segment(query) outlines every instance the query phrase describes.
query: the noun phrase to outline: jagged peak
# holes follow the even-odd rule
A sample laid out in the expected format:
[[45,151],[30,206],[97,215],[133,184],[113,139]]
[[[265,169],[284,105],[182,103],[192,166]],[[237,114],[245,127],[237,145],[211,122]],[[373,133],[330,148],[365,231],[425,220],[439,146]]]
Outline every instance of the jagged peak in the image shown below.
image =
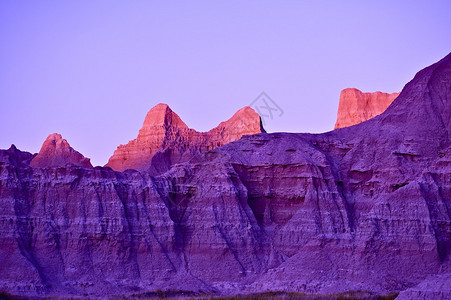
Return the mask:
[[45,140],[39,152],[33,159],[30,163],[30,166],[35,167],[63,167],[69,164],[88,168],[92,168],[92,166],[89,159],[85,157],[80,153],[71,147],[67,140],[63,139],[62,135],[58,133],[51,133]]
[[62,135],[58,133],[53,133],[49,135],[48,136],[41,147],[41,151],[45,150],[50,148],[55,150],[57,149],[64,148],[69,150],[70,151],[72,149],[67,141],[68,140],[63,139]]
[[157,126],[171,126],[181,128],[189,128],[181,119],[168,105],[163,103],[159,103],[149,110],[147,114],[143,123],[143,129],[145,128]]
[[180,154],[184,151],[205,151],[239,139],[244,135],[254,134],[264,132],[259,115],[251,108],[247,106],[239,110],[228,120],[221,123],[216,127],[207,132],[199,132],[190,128],[181,120],[179,116],[170,109],[168,105],[161,103],[152,108],[147,114],[143,126],[140,130],[137,138],[124,145],[120,145],[113,154],[106,165],[107,166],[119,171],[123,171],[127,169],[148,170],[153,157],[158,151],[162,150],[166,147],[179,148]]
[[18,148],[14,145],[16,144],[11,144],[10,148],[6,151],[10,151],[10,152],[18,150]]
[[245,106],[237,111],[231,118],[226,121],[220,123],[214,130],[219,129],[234,130],[237,128],[248,127],[250,131],[255,131],[266,132],[263,127],[260,116],[255,110],[248,106]]
[[248,121],[254,122],[255,120],[259,120],[260,117],[259,116],[257,112],[249,106],[245,106],[237,111],[231,118],[231,119],[238,118]]

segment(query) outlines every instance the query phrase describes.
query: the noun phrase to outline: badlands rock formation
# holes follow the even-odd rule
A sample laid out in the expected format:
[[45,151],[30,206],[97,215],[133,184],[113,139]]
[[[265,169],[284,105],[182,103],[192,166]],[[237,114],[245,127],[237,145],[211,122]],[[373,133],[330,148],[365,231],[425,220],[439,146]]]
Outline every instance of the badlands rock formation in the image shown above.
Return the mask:
[[401,292],[396,299],[399,300],[424,299],[451,299],[451,273],[442,273],[444,274],[433,275],[429,277],[416,286]]
[[18,148],[14,145],[10,145],[12,146],[7,150],[0,150],[0,162],[4,164],[6,164],[24,167],[29,165],[31,161],[36,155],[37,154],[33,155],[32,154],[27,152],[23,152],[17,149]]
[[[361,124],[322,134],[266,133],[245,136],[239,140],[195,156],[189,162],[177,164],[158,176],[136,171],[115,172],[110,168],[86,168],[74,166],[54,168],[32,168],[27,165],[31,155],[14,149],[0,151],[0,258],[0,289],[13,294],[83,296],[128,295],[160,290],[173,290],[226,295],[267,291],[293,291],[314,294],[324,294],[359,291],[372,295],[402,292],[400,296],[437,295],[445,299],[450,297],[448,286],[451,244],[451,54],[439,62],[419,72],[384,113]],[[428,290],[419,294],[424,286]]]
[[88,168],[92,167],[90,160],[72,148],[66,140],[62,138],[61,134],[53,133],[55,134],[50,134],[44,142],[39,153],[33,158],[30,164],[31,167],[64,167],[68,164]]
[[368,93],[364,93],[357,89],[353,88],[348,88],[341,91],[337,116],[337,120],[335,125],[335,129],[346,127],[361,123],[374,117],[384,112],[391,103],[398,97],[399,93],[395,93],[389,94],[380,92]]
[[120,145],[111,157],[106,165],[117,171],[123,171],[127,169],[133,169],[143,171],[150,171],[153,173],[160,173],[169,169],[172,164],[179,162],[186,161],[195,155],[215,148],[239,139],[244,135],[259,133],[264,132],[259,115],[251,107],[244,107],[234,114],[231,119],[218,125],[217,127],[207,132],[198,132],[190,128],[165,104],[158,104],[149,111],[139,132],[137,138],[124,145]]

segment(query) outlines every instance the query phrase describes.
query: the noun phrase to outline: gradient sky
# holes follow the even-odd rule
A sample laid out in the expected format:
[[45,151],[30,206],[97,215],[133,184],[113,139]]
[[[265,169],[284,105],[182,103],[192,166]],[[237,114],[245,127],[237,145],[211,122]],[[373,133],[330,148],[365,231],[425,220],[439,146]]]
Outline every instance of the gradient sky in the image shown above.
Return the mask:
[[0,0],[0,149],[8,148],[13,142],[21,150],[37,152],[48,134],[59,131],[77,151],[91,158],[94,165],[104,165],[117,146],[135,138],[148,110],[159,102],[167,103],[190,127],[204,132],[232,116],[237,109],[250,104],[263,90],[284,110],[284,114],[266,122],[267,131],[322,132],[331,130],[335,123],[339,94],[344,87],[355,87],[365,91],[398,92],[420,69],[437,61],[451,51],[451,1],[200,1],[32,1]]

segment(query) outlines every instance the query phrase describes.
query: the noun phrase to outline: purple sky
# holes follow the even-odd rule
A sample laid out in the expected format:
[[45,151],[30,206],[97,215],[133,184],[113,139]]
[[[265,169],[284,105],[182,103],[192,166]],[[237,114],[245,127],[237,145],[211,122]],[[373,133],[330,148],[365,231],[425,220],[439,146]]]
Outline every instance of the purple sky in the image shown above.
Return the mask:
[[237,109],[250,104],[263,90],[284,110],[284,114],[266,122],[267,131],[320,132],[331,130],[335,122],[340,89],[354,87],[367,91],[399,92],[418,70],[440,59],[451,51],[451,1],[208,1],[26,1],[2,0],[0,4],[0,148],[8,148],[12,142],[22,150],[37,152],[48,133],[60,132],[76,150],[91,158],[94,165],[103,165],[118,145],[135,138],[148,110],[159,102],[167,103],[190,127],[200,131],[208,130],[230,117]]

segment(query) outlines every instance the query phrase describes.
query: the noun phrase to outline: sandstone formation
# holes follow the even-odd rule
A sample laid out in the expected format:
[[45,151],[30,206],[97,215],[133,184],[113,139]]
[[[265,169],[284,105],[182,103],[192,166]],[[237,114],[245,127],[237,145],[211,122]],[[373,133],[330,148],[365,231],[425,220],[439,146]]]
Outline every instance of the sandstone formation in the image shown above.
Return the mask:
[[165,104],[158,104],[150,110],[147,114],[142,127],[139,132],[137,138],[124,145],[120,145],[111,157],[106,165],[117,171],[123,171],[127,169],[133,169],[141,171],[150,171],[153,173],[160,173],[169,169],[172,164],[179,162],[186,161],[194,155],[223,145],[239,139],[244,135],[259,133],[264,132],[259,115],[251,107],[244,107],[237,112],[227,121],[220,124],[215,128],[207,132],[198,132],[190,128]]
[[399,93],[395,93],[389,94],[380,92],[364,93],[357,89],[353,88],[348,88],[341,91],[337,116],[337,120],[334,129],[346,127],[361,123],[374,117],[384,112],[391,103],[398,97]]
[[55,134],[50,134],[44,142],[39,153],[33,158],[30,164],[31,167],[41,168],[44,167],[64,167],[69,164],[70,165],[78,166],[88,168],[92,168],[92,166],[89,159],[84,157],[84,156],[72,148],[66,140],[62,138],[61,134],[53,133]]
[[[173,165],[167,172],[154,176],[147,172],[132,171],[116,172],[109,168],[85,168],[74,166],[62,168],[31,168],[26,164],[31,155],[14,149],[0,151],[0,285],[0,289],[13,294],[28,295],[98,296],[117,295],[127,296],[160,290],[202,294],[229,295],[267,291],[297,292],[326,295],[360,290],[372,296],[402,292],[400,296],[443,295],[449,279],[451,244],[451,53],[439,62],[419,72],[384,113],[358,125],[322,134],[279,133],[247,135],[239,140],[194,156],[187,162]],[[173,115],[170,123],[184,128]]]

